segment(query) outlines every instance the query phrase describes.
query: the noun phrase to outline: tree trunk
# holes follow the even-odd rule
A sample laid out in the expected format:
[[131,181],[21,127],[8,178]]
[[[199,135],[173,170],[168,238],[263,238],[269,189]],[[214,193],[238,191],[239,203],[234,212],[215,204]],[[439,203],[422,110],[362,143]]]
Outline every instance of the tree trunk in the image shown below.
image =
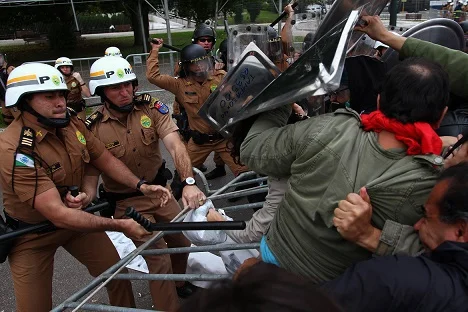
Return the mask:
[[[127,10],[129,11],[132,25],[132,28],[134,32],[134,46],[143,46],[143,40],[141,30],[140,18],[138,14],[138,7],[136,4],[131,10]],[[144,2],[142,2],[142,12],[145,36],[144,36],[146,41],[149,36],[149,21],[148,17],[149,9],[148,5]]]

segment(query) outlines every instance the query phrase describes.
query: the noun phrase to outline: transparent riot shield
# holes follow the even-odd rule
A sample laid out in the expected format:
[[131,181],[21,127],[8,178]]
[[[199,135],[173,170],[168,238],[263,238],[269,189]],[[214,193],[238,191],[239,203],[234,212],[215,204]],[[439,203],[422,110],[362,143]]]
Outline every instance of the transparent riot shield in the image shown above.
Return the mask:
[[348,18],[339,23],[319,40],[310,48],[295,62],[291,66],[260,92],[248,103],[244,103],[239,111],[226,121],[225,125],[221,129],[222,131],[227,129],[236,123],[249,117],[265,111],[271,110],[277,107],[303,99],[309,96],[325,94],[338,88],[343,70],[347,44],[358,18],[360,12],[356,10],[351,12]]
[[[465,42],[463,30],[459,24],[452,20],[444,18],[437,18],[426,21],[411,28],[402,34],[403,37],[411,37],[434,43],[453,49],[463,51],[465,47]],[[399,61],[399,53],[391,48],[390,48],[382,55],[382,61],[384,61],[389,69],[396,65]]]
[[300,13],[295,15],[295,22],[292,28],[292,35],[294,51],[300,53],[300,54],[304,53],[307,49],[311,47],[321,21],[320,17],[314,13]]
[[252,42],[262,51],[267,51],[268,47],[267,26],[265,25],[249,24],[251,25],[234,25],[229,27],[228,46],[228,63],[227,65],[229,70],[236,66],[240,59],[246,47]]
[[[224,128],[241,111],[243,106],[247,103],[280,74],[280,71],[264,53],[252,42],[245,48],[235,67],[230,71],[222,82],[206,101],[198,113],[203,118],[218,131]],[[219,132],[227,138],[230,134],[229,130],[225,129]]]

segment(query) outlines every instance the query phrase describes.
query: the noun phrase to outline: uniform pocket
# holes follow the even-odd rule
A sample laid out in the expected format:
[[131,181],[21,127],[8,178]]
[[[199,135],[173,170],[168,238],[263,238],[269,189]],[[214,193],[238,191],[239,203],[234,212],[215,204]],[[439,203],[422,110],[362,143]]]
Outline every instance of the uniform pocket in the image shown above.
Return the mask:
[[147,156],[153,156],[157,154],[158,150],[158,145],[157,147],[158,141],[158,137],[156,134],[155,130],[151,128],[147,129],[141,129],[142,134],[141,139],[142,137],[142,142],[145,147],[144,148],[144,155]]

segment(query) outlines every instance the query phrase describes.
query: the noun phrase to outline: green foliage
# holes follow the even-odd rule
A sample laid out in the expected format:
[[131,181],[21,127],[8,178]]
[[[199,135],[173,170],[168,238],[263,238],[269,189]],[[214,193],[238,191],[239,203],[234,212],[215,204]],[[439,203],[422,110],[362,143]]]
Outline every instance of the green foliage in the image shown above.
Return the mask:
[[249,0],[244,3],[244,7],[245,7],[249,14],[251,24],[252,23],[254,23],[259,15],[262,7],[262,0]]
[[234,7],[234,23],[237,24],[242,24],[243,22],[243,15],[244,9],[242,3],[238,4]]

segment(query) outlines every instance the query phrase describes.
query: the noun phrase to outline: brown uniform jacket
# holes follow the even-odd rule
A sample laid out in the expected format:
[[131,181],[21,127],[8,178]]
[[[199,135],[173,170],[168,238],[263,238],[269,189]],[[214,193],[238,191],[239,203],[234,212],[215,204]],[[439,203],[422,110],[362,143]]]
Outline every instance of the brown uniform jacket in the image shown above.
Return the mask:
[[218,86],[226,73],[223,71],[216,71],[214,76],[210,77],[202,84],[197,83],[187,78],[176,78],[169,75],[161,75],[159,67],[158,53],[152,50],[147,60],[147,79],[152,83],[159,87],[167,90],[175,95],[181,105],[183,105],[187,113],[190,127],[192,130],[196,130],[202,133],[212,134],[217,132],[197,114],[199,110],[209,96]]
[[[162,163],[162,158],[159,146],[159,139],[162,139],[169,134],[178,130],[169,113],[164,114],[160,112],[155,104],[158,101],[152,97],[151,104],[147,104],[135,105],[133,111],[128,115],[126,124],[124,124],[115,117],[111,109],[110,110],[105,106],[101,107],[98,111],[102,115],[100,120],[91,125],[92,132],[104,143],[106,148],[117,158],[123,162],[136,176],[149,181],[153,181]],[[120,193],[128,193],[136,191],[120,184],[103,174],[102,176],[104,184],[105,190],[109,192]],[[95,113],[87,119],[92,120],[97,113]]]
[[[32,207],[34,195],[38,195],[56,186],[62,196],[66,194],[68,186],[75,185],[81,187],[85,164],[100,157],[106,147],[86,128],[84,122],[72,115],[70,124],[66,127],[61,129],[47,129],[32,123],[21,116],[12,122],[0,136],[0,181],[3,191],[3,200],[5,211],[12,217],[27,223],[39,223],[47,219]],[[26,138],[34,141],[34,151],[38,156],[35,161],[29,160],[23,155],[31,155],[30,149],[16,152],[23,126],[32,128],[36,133],[34,138],[32,132],[28,132]]]

